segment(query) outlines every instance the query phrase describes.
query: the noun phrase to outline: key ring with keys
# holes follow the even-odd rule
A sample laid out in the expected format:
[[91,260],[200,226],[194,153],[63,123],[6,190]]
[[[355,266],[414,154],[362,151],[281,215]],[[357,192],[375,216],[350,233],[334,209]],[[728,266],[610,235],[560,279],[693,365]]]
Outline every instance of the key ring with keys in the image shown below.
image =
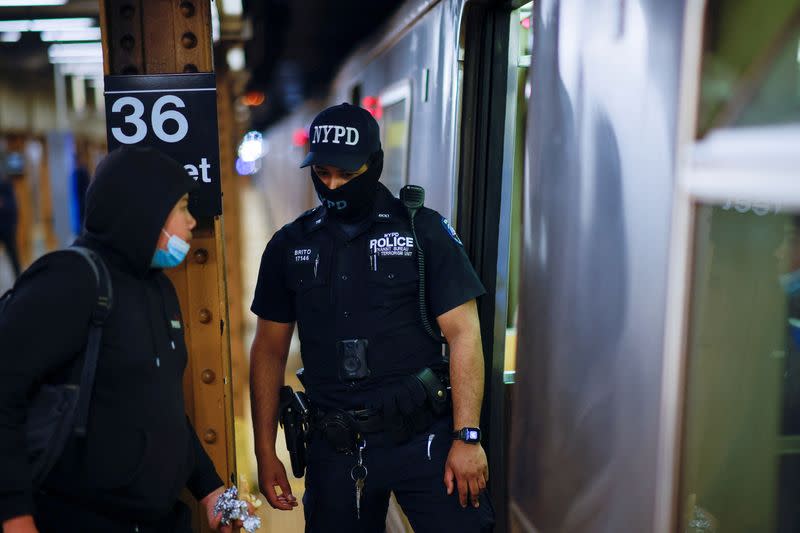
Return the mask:
[[351,470],[351,477],[353,481],[362,480],[366,478],[368,474],[368,469],[363,463],[363,457],[362,452],[366,447],[366,441],[363,439],[361,439],[358,444],[357,453],[357,461]]

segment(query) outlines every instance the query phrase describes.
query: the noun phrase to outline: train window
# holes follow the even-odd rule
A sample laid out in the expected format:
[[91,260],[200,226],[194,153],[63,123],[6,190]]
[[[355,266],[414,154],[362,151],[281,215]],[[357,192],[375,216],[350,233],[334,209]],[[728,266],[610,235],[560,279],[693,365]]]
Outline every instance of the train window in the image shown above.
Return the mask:
[[525,88],[528,81],[528,73],[530,66],[532,39],[532,3],[528,3],[513,12],[511,17],[510,40],[510,62],[508,82],[507,121],[505,156],[509,164],[505,166],[505,179],[510,181],[510,186],[504,194],[503,202],[508,204],[503,211],[509,222],[507,269],[507,296],[505,322],[505,345],[504,376],[507,383],[513,383],[516,366],[516,354],[518,295],[520,274],[519,270],[521,237],[521,191],[524,163],[524,148],[525,126],[527,114],[527,97]]
[[800,0],[781,1],[764,10],[761,0],[709,0],[706,11],[704,52],[702,62],[701,96],[698,119],[700,137],[713,128],[731,126],[735,127],[800,122]]
[[520,59],[520,63],[526,63],[529,67],[533,43],[533,3],[531,2],[524,5],[517,10],[513,19],[519,26],[515,29],[518,33],[517,42],[518,40],[518,55]]
[[666,337],[680,356],[673,359],[668,348],[664,375],[666,419],[674,419],[679,434],[677,463],[662,461],[667,479],[677,472],[677,490],[668,489],[677,499],[662,512],[665,526],[667,513],[680,533],[729,532],[786,533],[800,531],[800,288],[800,190],[798,186],[800,128],[800,0],[772,2],[768,10],[760,0],[707,0],[701,52],[699,93],[694,138],[679,141],[687,155],[678,175],[680,185],[675,189],[679,208],[672,225],[678,240],[683,242],[674,258],[675,285],[669,292],[676,299],[669,316],[681,334]]
[[717,206],[699,206],[696,219],[691,316],[688,343],[686,398],[682,451],[679,528],[683,532],[800,532],[800,386],[800,214],[784,212],[776,205],[732,201]]
[[381,127],[381,140],[384,153],[384,165],[381,180],[386,187],[396,195],[399,193],[400,188],[408,182],[407,175],[408,168],[411,100],[411,90],[409,81],[405,80],[384,90],[380,95],[380,114],[377,118]]

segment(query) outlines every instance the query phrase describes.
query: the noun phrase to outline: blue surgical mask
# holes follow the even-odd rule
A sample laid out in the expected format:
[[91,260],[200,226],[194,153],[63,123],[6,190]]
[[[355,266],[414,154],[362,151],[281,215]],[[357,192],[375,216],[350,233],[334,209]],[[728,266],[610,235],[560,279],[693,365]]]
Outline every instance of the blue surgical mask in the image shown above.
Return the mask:
[[780,283],[787,295],[791,297],[800,294],[800,269],[781,275],[779,278]]
[[167,245],[167,250],[157,249],[152,259],[151,264],[152,268],[171,268],[179,265],[184,260],[190,249],[190,244],[185,241],[176,235],[170,235],[164,230],[162,230],[168,238]]

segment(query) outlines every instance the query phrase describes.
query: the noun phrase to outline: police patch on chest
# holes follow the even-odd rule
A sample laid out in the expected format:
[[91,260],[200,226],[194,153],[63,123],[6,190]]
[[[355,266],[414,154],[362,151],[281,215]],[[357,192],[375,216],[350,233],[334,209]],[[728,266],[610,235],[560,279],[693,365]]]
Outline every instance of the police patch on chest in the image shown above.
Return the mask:
[[383,236],[370,238],[369,243],[369,251],[371,256],[386,257],[412,257],[415,245],[412,235],[406,235],[399,232],[384,233]]

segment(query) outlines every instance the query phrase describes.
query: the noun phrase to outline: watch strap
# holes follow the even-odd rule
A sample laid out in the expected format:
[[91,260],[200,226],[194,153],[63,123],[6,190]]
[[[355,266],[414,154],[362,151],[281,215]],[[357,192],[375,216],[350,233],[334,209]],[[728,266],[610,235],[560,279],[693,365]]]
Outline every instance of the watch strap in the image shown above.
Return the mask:
[[479,443],[481,439],[481,432],[479,428],[475,427],[464,427],[459,430],[453,431],[453,438],[464,441],[464,442],[473,444],[475,443]]

